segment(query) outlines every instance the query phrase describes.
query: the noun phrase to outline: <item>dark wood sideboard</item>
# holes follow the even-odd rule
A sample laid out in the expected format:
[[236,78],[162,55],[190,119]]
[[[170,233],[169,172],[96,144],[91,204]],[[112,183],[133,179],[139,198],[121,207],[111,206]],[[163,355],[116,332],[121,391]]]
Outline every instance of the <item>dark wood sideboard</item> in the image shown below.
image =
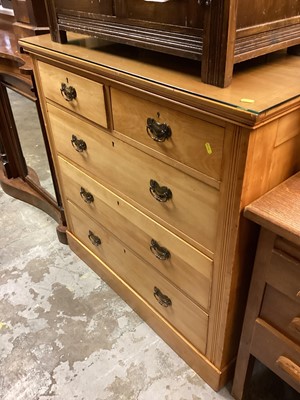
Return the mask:
[[[201,61],[198,66],[202,81],[216,86],[225,87],[230,84],[232,77],[234,64],[281,49],[288,48],[290,52],[299,53],[300,35],[300,0],[252,0],[249,4],[249,0],[167,0],[163,1],[155,0],[150,1],[138,0],[113,0],[94,2],[87,0],[46,0],[52,39],[59,42],[66,42],[66,31],[72,31],[100,37],[109,40]],[[163,57],[153,52],[153,59]]]

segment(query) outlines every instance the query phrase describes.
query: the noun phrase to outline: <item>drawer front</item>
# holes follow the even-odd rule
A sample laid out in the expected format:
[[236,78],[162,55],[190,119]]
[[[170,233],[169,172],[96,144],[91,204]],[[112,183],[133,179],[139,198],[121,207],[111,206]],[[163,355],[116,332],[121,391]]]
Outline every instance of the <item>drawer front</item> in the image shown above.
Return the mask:
[[185,242],[132,206],[127,202],[63,159],[59,157],[59,163],[63,190],[65,198],[70,200],[81,208],[94,219],[104,225],[129,247],[154,266],[157,270],[199,304],[207,310],[209,305],[212,270],[212,260]]
[[55,7],[59,12],[61,14],[68,15],[68,11],[71,11],[70,15],[74,15],[74,11],[77,14],[81,13],[85,13],[91,15],[96,15],[94,14],[103,15],[107,15],[114,16],[114,6],[115,0],[107,0],[103,1],[95,2],[88,0],[73,1],[59,0],[54,0]]
[[262,320],[256,320],[251,343],[250,352],[256,358],[259,360],[280,377],[300,393],[300,347],[273,328]]
[[38,69],[42,84],[42,89],[45,97],[78,114],[104,127],[107,127],[107,122],[104,95],[103,85],[75,74],[42,62],[38,62]]
[[131,20],[136,20],[140,23],[140,21],[146,21],[169,25],[177,25],[183,27],[192,27],[199,28],[203,26],[203,11],[197,2],[197,0],[192,0],[184,1],[180,0],[166,1],[156,1],[130,0],[123,0],[122,3],[123,7],[116,10],[116,16],[120,16],[122,19],[125,16]]
[[[183,234],[186,239],[191,238],[196,245],[211,252],[214,250],[216,238],[219,192],[215,189],[152,157],[117,139],[113,138],[108,134],[48,104],[49,114],[53,137],[57,151],[100,180],[131,200],[141,209],[179,235]],[[76,135],[77,147],[79,146],[79,140],[83,140],[85,144],[85,151],[76,151],[71,142]]]
[[273,251],[268,269],[266,273],[266,281],[273,287],[282,293],[289,297],[294,301],[298,303],[300,308],[300,261],[287,255],[286,253],[280,251],[274,250]]
[[199,350],[203,353],[205,352],[208,320],[208,315],[187,298],[154,269],[148,264],[144,262],[119,241],[114,235],[91,219],[72,203],[68,202],[67,206],[71,220],[71,226],[72,232],[82,243],[111,268],[128,284]]
[[260,317],[282,332],[291,339],[300,345],[300,302],[292,301],[290,298],[268,285],[267,285],[264,296],[261,310]]
[[111,88],[111,93],[114,127],[115,130],[159,152],[215,179],[220,181],[221,173],[224,131],[224,128],[188,115],[123,92]]

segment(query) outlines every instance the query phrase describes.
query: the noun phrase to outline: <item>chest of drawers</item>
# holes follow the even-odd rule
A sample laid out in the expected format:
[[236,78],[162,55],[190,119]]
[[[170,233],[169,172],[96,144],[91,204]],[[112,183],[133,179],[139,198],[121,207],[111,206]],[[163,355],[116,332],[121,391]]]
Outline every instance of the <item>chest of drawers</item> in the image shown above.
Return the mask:
[[248,300],[238,356],[233,389],[233,393],[237,399],[241,399],[250,382],[250,373],[253,367],[254,358],[257,358],[300,393],[300,246],[300,225],[299,221],[300,189],[300,174],[298,173],[246,207],[245,214],[262,227]]
[[[244,206],[300,169],[298,153],[300,145],[299,83],[297,79],[300,62],[296,56],[277,56],[272,63],[252,70],[252,77],[241,73],[230,88],[223,90],[199,83],[196,72],[168,68],[110,51],[95,39],[82,39],[77,36],[67,46],[55,43],[48,35],[22,40],[21,45],[32,57],[53,156],[63,197],[68,226],[69,246],[126,300],[169,345],[217,391],[232,375],[238,344],[252,261],[251,246],[257,236],[240,214]],[[260,92],[262,80],[266,89]]]

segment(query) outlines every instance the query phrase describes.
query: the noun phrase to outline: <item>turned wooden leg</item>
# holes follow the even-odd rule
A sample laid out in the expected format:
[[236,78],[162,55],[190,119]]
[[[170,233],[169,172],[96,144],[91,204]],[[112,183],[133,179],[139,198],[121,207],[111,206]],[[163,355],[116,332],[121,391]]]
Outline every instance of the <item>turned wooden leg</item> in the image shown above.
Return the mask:
[[60,223],[56,228],[57,236],[60,243],[68,245],[68,241],[66,233],[66,226],[62,223]]
[[236,370],[235,374],[231,393],[233,397],[237,400],[245,400],[248,393],[252,375],[255,359],[249,352],[249,349],[245,346],[241,350],[238,361],[236,365]]
[[276,235],[269,233],[266,229],[261,229],[254,268],[249,293],[240,342],[236,365],[233,383],[232,392],[233,397],[238,400],[242,400],[247,394],[247,389],[249,382],[250,384],[255,359],[250,353],[253,331],[256,319],[259,315],[260,310],[265,288],[265,281],[264,277],[265,271],[265,267],[269,262],[271,255],[271,251],[267,251],[273,248],[273,246]]

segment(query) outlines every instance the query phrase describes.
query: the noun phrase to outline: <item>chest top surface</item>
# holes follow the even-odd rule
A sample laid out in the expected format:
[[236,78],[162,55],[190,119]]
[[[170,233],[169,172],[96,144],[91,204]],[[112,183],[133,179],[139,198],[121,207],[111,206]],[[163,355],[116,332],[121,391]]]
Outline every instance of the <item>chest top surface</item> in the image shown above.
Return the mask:
[[240,64],[234,75],[233,83],[227,88],[220,88],[205,84],[201,80],[199,76],[200,63],[166,55],[162,56],[155,53],[122,45],[110,44],[95,38],[78,36],[78,34],[68,34],[69,40],[67,44],[62,44],[51,41],[50,35],[42,35],[21,40],[20,44],[22,48],[32,54],[43,56],[89,70],[93,72],[97,72],[103,76],[116,79],[124,83],[159,94],[174,100],[179,100],[208,112],[217,114],[222,117],[252,126],[260,122],[273,117],[278,113],[278,109],[295,107],[300,104],[300,57],[288,55],[284,52],[280,52],[269,55],[252,65]]
[[264,227],[290,240],[296,244],[300,245],[300,172],[297,173],[249,205],[245,208],[245,215],[250,219]]

